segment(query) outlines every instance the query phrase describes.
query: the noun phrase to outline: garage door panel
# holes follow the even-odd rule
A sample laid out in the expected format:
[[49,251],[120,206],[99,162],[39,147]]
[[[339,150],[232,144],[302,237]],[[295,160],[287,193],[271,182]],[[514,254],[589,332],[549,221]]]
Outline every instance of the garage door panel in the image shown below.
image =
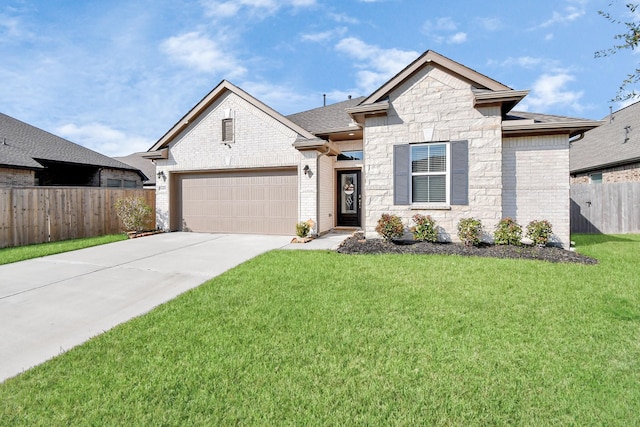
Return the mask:
[[295,230],[295,224],[297,220],[297,203],[298,189],[296,168],[285,170],[258,170],[227,173],[223,172],[203,174],[184,174],[178,178],[179,196],[178,204],[181,208],[181,224],[190,231],[211,232],[269,234],[292,234]]

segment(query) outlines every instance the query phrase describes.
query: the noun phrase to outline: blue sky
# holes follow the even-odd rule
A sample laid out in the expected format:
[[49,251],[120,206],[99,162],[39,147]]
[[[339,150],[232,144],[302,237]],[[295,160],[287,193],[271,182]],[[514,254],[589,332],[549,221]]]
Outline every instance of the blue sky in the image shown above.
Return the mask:
[[603,8],[626,20],[624,2],[583,0],[490,1],[324,0],[5,0],[0,7],[0,110],[1,112],[107,155],[116,156],[146,150],[221,80],[226,78],[285,115],[321,106],[324,93],[329,103],[368,94],[429,48],[518,90],[532,90],[517,109],[552,114],[599,119],[622,105],[610,102],[625,76],[639,66],[640,54],[625,50],[609,58],[594,59],[594,51],[614,45],[613,36],[625,28],[608,22],[596,12]]

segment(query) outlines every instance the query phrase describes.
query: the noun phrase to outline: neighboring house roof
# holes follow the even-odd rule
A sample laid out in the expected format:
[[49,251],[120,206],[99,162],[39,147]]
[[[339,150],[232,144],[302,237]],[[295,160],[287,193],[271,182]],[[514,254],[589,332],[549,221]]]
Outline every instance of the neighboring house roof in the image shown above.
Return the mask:
[[299,135],[298,139],[305,140],[314,140],[317,138],[307,130],[282,115],[246,92],[226,80],[224,80],[219,84],[200,101],[184,116],[164,135],[148,151],[147,157],[153,155],[152,152],[160,150],[164,148],[188,125],[196,119],[213,103],[227,92],[233,93],[260,110],[291,129]]
[[144,173],[148,179],[143,181],[144,185],[156,185],[156,173],[155,164],[150,160],[141,156],[146,153],[144,152],[137,152],[127,156],[115,157],[113,158],[121,162],[129,165],[134,168],[138,169]]
[[346,108],[353,107],[359,104],[366,97],[359,97],[321,107],[297,113],[287,116],[287,118],[315,135],[329,133],[339,130],[349,129],[351,127],[357,126],[346,112]]
[[572,143],[570,151],[570,173],[577,173],[617,166],[630,163],[640,162],[640,102],[636,102],[603,118],[603,125],[586,133],[584,139]]
[[35,170],[44,169],[43,164],[39,161],[80,164],[141,172],[135,168],[89,149],[57,136],[4,114],[0,113],[0,166]]

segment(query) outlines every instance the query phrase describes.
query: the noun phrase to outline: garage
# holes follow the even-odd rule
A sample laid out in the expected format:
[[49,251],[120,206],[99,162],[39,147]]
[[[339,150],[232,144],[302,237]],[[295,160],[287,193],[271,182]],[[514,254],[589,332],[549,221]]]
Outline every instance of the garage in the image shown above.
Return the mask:
[[176,227],[171,228],[187,231],[204,232],[289,235],[294,234],[297,220],[298,200],[297,170],[293,168],[287,169],[264,169],[221,172],[193,173],[177,174],[174,204],[178,209],[174,210],[178,215]]

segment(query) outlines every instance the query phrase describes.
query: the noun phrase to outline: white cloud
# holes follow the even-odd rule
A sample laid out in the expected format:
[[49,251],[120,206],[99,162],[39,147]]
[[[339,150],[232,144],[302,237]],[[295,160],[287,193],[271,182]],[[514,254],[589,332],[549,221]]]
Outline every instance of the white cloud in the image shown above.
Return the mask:
[[66,124],[56,129],[56,134],[71,141],[108,156],[121,156],[130,154],[134,152],[145,151],[149,149],[155,141],[145,138],[131,135],[127,135],[123,132],[95,122],[79,126],[75,124]]
[[317,33],[302,34],[301,38],[303,41],[320,42],[343,36],[347,32],[347,28],[343,27]]
[[223,51],[217,42],[197,32],[192,32],[168,38],[161,43],[161,49],[175,61],[186,65],[198,71],[208,73],[222,73],[228,78],[236,77],[244,74],[248,70],[239,64],[239,63],[232,53]]
[[479,23],[480,27],[486,31],[491,31],[489,32],[497,31],[503,27],[503,24],[500,18],[477,18],[477,22]]
[[285,115],[299,112],[303,107],[309,103],[309,97],[301,95],[288,86],[254,81],[246,81],[241,84],[242,88],[254,97],[280,113]]
[[341,23],[354,24],[358,24],[359,20],[356,18],[345,14],[333,13],[329,13],[329,16],[335,21]]
[[518,66],[524,68],[534,68],[542,64],[548,64],[552,62],[542,57],[521,56],[523,57],[510,57],[503,61],[499,62],[491,61],[492,64],[502,67]]
[[540,28],[546,28],[556,24],[562,24],[572,22],[580,18],[585,15],[585,2],[580,0],[571,2],[576,5],[570,5],[566,6],[562,11],[555,11],[552,13],[552,17],[538,26]]
[[201,4],[205,9],[206,16],[216,19],[230,17],[234,16],[244,9],[254,16],[263,16],[272,14],[284,7],[290,7],[295,9],[314,6],[317,0],[229,0],[225,1],[215,0],[201,0]]
[[467,33],[465,32],[458,31],[458,24],[450,17],[442,17],[432,21],[427,21],[423,24],[422,31],[437,43],[460,44],[466,42],[467,38]]
[[364,93],[370,93],[418,57],[419,53],[414,51],[405,51],[397,49],[387,49],[381,48],[375,45],[370,45],[354,37],[350,37],[341,40],[336,46],[337,50],[352,57],[357,60],[356,66],[363,69],[357,73],[358,80],[357,86]]
[[466,42],[467,38],[467,34],[463,32],[459,32],[449,37],[448,42],[450,44],[460,44]]
[[575,80],[574,76],[564,71],[559,71],[554,74],[544,74],[535,81],[530,94],[524,101],[523,106],[531,107],[535,110],[544,111],[551,107],[568,107],[575,111],[582,111],[583,108],[580,102],[584,92],[580,91],[572,91],[567,89],[567,84]]

